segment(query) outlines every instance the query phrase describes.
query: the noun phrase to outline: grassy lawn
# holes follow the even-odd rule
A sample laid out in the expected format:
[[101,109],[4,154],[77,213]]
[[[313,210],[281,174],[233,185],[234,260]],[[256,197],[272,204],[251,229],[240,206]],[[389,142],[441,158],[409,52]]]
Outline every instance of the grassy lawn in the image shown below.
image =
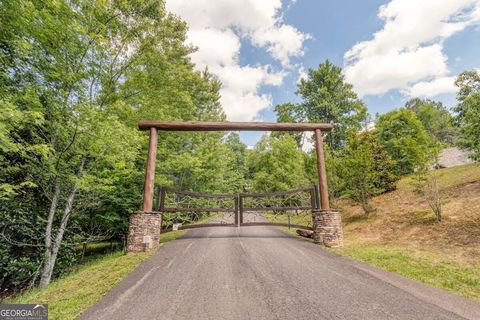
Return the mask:
[[[12,299],[5,301],[5,303],[48,303],[49,309],[49,319],[74,319],[83,311],[97,302],[112,288],[120,282],[132,271],[140,264],[156,252],[149,252],[125,255],[121,252],[105,255],[80,267],[71,273],[54,281],[46,288],[42,290],[38,289],[34,289]],[[187,232],[183,230],[166,233],[161,236],[161,244],[175,239]]]
[[438,288],[444,289],[474,300],[480,301],[480,263],[473,265],[462,265],[453,260],[439,256],[430,252],[421,252],[410,250],[406,248],[397,248],[385,245],[373,244],[364,244],[352,241],[347,241],[344,248],[335,249],[331,249],[332,251],[375,266],[377,267]]

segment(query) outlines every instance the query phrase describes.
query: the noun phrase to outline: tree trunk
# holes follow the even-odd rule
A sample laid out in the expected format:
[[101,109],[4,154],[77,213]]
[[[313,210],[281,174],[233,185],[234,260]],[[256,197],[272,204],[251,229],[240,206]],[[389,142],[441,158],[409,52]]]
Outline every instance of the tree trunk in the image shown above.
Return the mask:
[[43,287],[49,284],[47,278],[48,270],[51,269],[49,264],[51,260],[51,253],[52,227],[56,209],[57,209],[60,192],[60,184],[57,179],[55,183],[54,194],[52,199],[48,217],[46,229],[45,234],[45,263],[44,263],[41,277],[39,287]]
[[81,255],[80,263],[83,263],[84,261],[84,259],[87,247],[87,243],[86,242],[82,244],[82,248]]
[[[53,245],[51,242],[51,235],[48,237],[49,241],[49,246],[46,250],[46,255],[44,265],[40,282],[40,287],[45,287],[50,283],[59,249],[60,249],[63,238],[64,233],[66,229],[67,225],[73,206],[74,201],[78,188],[77,182],[75,182],[69,195],[65,206],[60,225],[59,230],[58,229]],[[77,177],[79,178],[81,177],[86,160],[86,157],[83,157],[80,166],[78,170]],[[50,234],[51,232],[51,223],[49,227],[47,223],[47,230],[50,226]],[[52,219],[53,222],[53,216]],[[47,242],[47,236],[46,239]]]

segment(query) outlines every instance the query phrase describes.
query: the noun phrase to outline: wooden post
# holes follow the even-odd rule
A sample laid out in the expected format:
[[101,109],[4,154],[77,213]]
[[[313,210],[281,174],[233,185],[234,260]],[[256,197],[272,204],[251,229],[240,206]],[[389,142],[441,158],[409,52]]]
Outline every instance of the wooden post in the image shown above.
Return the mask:
[[147,161],[144,186],[143,199],[142,212],[151,212],[153,207],[154,180],[155,174],[155,166],[157,146],[157,128],[150,128],[150,132]]
[[325,161],[323,145],[322,133],[320,129],[316,129],[315,132],[316,149],[317,157],[317,165],[319,184],[320,191],[321,209],[326,210],[330,209],[329,203],[328,186],[327,181]]
[[235,199],[234,197],[234,211],[235,209],[234,218],[234,224],[238,226],[239,224],[239,200],[238,195]]
[[316,186],[312,186],[312,188],[310,190],[310,196],[311,208],[312,210],[317,208],[316,200],[315,187]]
[[244,220],[243,222],[243,211],[244,207],[243,198],[241,194],[239,197],[239,223],[240,225],[243,224]]

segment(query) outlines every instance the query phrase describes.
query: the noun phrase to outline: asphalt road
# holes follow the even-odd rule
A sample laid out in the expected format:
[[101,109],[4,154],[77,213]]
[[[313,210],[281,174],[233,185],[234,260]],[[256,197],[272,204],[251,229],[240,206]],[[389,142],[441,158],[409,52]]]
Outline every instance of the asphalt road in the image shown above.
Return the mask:
[[153,257],[135,270],[121,283],[112,290],[98,303],[81,315],[80,319],[295,319],[436,319],[480,319],[480,304],[457,296],[330,253],[314,244],[288,235],[274,227],[214,227],[192,230],[183,238],[163,245]]

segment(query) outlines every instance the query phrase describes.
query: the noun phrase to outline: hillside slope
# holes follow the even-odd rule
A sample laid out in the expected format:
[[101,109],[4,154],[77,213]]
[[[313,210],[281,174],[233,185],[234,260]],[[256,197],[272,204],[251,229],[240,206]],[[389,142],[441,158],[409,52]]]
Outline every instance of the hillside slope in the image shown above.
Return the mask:
[[441,193],[443,197],[443,222],[437,222],[432,211],[425,200],[413,191],[412,178],[406,177],[399,181],[397,190],[378,196],[371,200],[375,210],[367,217],[359,206],[347,201],[340,201],[337,205],[341,208],[344,225],[345,248],[336,250],[339,253],[364,261],[417,280],[461,294],[480,301],[480,166],[475,164],[461,166],[439,170]]
[[372,202],[375,211],[366,217],[360,207],[347,202],[339,203],[343,211],[343,216],[346,240],[353,240],[357,242],[406,246],[412,246],[416,248],[445,254],[450,257],[467,262],[474,262],[480,258],[480,166],[475,164],[467,165],[439,170],[441,192],[444,198],[443,209],[443,222],[437,222],[432,211],[425,200],[413,191],[411,176],[399,181],[397,190],[375,197]]

